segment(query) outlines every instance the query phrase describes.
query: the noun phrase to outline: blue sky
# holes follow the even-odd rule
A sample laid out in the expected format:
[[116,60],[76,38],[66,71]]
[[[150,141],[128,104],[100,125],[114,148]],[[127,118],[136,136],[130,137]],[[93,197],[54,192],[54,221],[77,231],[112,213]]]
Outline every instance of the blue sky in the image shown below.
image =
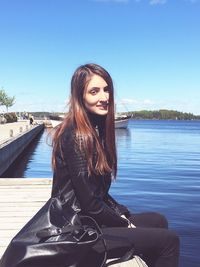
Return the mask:
[[[148,109],[152,110],[164,108],[200,114],[200,0],[27,0],[0,0],[0,87],[4,88],[8,95],[16,97],[16,103],[9,111],[48,111],[53,112],[66,110],[66,102],[69,96],[70,79],[74,71],[79,65],[91,62],[98,63],[107,69],[113,78],[116,91],[116,100],[119,111]],[[1,106],[0,111],[5,110]]]

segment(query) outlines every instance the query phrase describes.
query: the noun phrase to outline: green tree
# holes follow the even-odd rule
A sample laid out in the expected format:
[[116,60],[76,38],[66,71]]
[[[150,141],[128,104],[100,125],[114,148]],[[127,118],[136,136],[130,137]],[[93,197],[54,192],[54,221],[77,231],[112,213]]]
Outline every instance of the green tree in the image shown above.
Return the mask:
[[136,111],[129,112],[128,115],[132,115],[132,118],[137,119],[150,119],[169,120],[187,120],[200,119],[200,116],[194,115],[191,113],[185,113],[174,110],[173,110],[159,109],[161,110],[156,110],[150,111],[146,110]]
[[15,101],[15,97],[13,96],[14,97],[10,97],[6,96],[5,99],[4,104],[6,107],[8,113],[8,108],[14,105]]
[[0,91],[0,106],[6,106],[7,111],[8,113],[8,108],[14,105],[15,101],[15,97],[13,96],[14,97],[10,97],[8,96],[3,88],[3,86]]
[[0,91],[0,106],[3,106],[5,102],[6,94],[4,88],[3,90],[3,86]]

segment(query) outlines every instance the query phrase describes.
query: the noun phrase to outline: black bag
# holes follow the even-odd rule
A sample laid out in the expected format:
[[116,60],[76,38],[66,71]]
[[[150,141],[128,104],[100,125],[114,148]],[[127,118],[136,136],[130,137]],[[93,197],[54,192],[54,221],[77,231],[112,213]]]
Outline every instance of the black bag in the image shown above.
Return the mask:
[[[0,267],[57,267],[80,266],[83,259],[98,240],[102,240],[105,247],[105,241],[101,237],[101,231],[95,221],[91,218],[86,216],[81,218],[69,205],[63,205],[59,197],[55,197],[49,199],[46,203],[18,233],[12,240],[3,255],[0,263]],[[106,259],[106,250],[99,266],[104,266]]]

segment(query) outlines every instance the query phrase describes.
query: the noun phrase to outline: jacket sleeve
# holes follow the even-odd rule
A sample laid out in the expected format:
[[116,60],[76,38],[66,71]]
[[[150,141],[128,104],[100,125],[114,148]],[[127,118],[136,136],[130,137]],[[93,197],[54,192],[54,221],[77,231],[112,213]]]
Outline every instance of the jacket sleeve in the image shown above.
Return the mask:
[[82,212],[92,217],[101,225],[112,227],[117,227],[128,226],[128,222],[124,219],[109,206],[103,199],[101,185],[102,185],[101,176],[89,176],[87,169],[87,163],[85,153],[78,148],[74,134],[69,136],[65,136],[62,138],[61,147],[64,159],[68,167],[71,179],[76,196],[80,204]]
[[107,194],[104,199],[104,200],[107,204],[109,206],[113,209],[121,216],[121,215],[125,215],[127,217],[125,218],[129,218],[131,215],[131,214],[127,207],[123,205],[118,203],[110,194]]

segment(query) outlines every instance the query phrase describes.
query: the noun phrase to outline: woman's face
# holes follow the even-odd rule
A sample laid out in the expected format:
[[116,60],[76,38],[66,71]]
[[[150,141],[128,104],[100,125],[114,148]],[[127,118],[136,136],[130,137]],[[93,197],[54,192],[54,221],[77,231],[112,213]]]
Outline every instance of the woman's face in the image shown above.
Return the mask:
[[104,79],[98,75],[94,74],[89,82],[86,87],[84,91],[83,100],[84,100],[84,104],[87,110],[93,113],[100,115],[105,115],[108,113],[109,97],[109,90],[108,85]]

